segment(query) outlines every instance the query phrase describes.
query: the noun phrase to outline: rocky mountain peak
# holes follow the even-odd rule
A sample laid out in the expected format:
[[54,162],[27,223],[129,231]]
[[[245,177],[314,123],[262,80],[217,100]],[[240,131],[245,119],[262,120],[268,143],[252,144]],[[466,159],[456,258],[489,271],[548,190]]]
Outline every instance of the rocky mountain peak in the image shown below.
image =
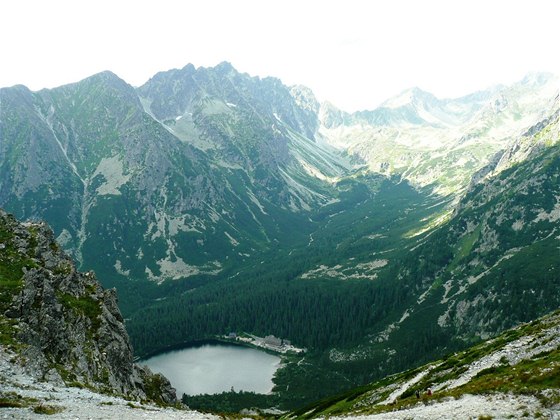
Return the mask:
[[[77,82],[54,89],[80,89],[91,88],[95,86],[102,87],[106,89],[110,89],[120,91],[134,91],[133,87],[113,72],[108,70],[106,70],[95,74]],[[46,88],[42,91],[48,91]]]
[[558,78],[557,76],[552,73],[546,72],[530,72],[521,80],[521,84],[535,87],[544,85]]
[[31,93],[31,90],[27,87],[26,86],[21,84],[18,84],[11,87],[6,87],[0,88],[0,92],[2,92],[2,96],[0,98],[2,101],[5,100],[5,95],[12,94],[10,95],[18,94],[23,95],[27,95]]
[[290,88],[290,92],[297,104],[300,108],[314,113],[318,113],[320,105],[315,96],[312,90],[302,85],[295,85]]
[[106,70],[99,72],[83,80],[89,80],[87,79],[96,80],[94,79],[110,81],[113,80],[120,80],[124,82],[124,80],[122,79],[113,72],[109,70]]
[[319,119],[322,126],[328,129],[335,128],[340,126],[344,124],[345,120],[348,116],[348,114],[341,110],[331,103],[327,101],[321,104],[319,112]]
[[227,61],[223,61],[221,62],[213,68],[220,73],[225,74],[232,72],[237,72],[233,66],[232,65],[232,64]]
[[382,103],[380,107],[395,109],[403,107],[413,105],[415,106],[435,104],[438,100],[434,95],[421,89],[417,87],[413,87],[406,90],[402,92],[398,95],[389,99]]

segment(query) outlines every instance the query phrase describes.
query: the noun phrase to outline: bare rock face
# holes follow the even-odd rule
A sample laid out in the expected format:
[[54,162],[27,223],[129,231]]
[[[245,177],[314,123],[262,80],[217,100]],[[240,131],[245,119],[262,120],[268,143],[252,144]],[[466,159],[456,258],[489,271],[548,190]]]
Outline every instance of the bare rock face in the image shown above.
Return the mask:
[[[4,304],[0,315],[4,324],[12,326],[9,338],[20,346],[22,359],[29,371],[39,378],[59,384],[80,384],[97,390],[165,403],[176,403],[175,391],[164,376],[152,374],[148,369],[134,365],[132,349],[117,302],[115,289],[103,290],[93,272],[81,273],[76,270],[73,261],[59,248],[49,227],[43,223],[20,223],[0,209],[0,229],[4,255],[0,260],[2,271],[12,273],[11,300],[6,298],[7,291],[3,291]],[[18,275],[18,270],[8,271],[13,265],[22,270]]]

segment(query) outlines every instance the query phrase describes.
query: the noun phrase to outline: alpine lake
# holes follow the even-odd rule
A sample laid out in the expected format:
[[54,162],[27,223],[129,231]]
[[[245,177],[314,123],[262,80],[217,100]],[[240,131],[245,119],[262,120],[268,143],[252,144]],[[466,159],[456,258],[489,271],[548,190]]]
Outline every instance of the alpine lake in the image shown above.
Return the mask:
[[183,395],[216,394],[226,391],[250,391],[261,394],[266,394],[271,392],[274,385],[272,381],[274,374],[281,364],[281,358],[277,356],[255,348],[212,341],[186,345],[185,347],[164,352],[143,360],[138,363],[148,366],[153,372],[161,373],[168,378],[172,386],[176,389],[178,398]]

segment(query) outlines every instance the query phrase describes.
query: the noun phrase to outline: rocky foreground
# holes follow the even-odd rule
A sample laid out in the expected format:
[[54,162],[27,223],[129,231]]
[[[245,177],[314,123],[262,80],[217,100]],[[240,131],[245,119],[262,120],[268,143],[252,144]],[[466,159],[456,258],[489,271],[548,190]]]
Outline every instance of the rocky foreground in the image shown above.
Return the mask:
[[45,414],[51,414],[51,418],[62,419],[153,419],[214,419],[218,417],[197,412],[165,407],[95,392],[85,388],[73,387],[42,381],[28,372],[19,363],[18,355],[2,347],[0,351],[0,419],[26,419],[45,418]]
[[45,223],[21,223],[0,209],[0,418],[31,418],[45,414],[56,414],[56,418],[182,418],[204,418],[201,414],[161,407],[179,406],[174,390],[166,378],[134,363],[132,349],[117,302],[115,291],[102,289],[93,272],[83,273],[77,271],[73,262],[60,248],[54,239],[52,231]]
[[[498,393],[494,395],[466,395],[456,400],[452,398],[442,401],[436,401],[420,403],[410,408],[377,414],[353,417],[362,420],[438,420],[461,419],[516,419],[521,418],[530,419],[534,418],[553,419],[560,419],[560,412],[548,409],[544,409],[538,399],[533,396],[523,396],[508,394]],[[328,417],[332,420],[351,417]]]

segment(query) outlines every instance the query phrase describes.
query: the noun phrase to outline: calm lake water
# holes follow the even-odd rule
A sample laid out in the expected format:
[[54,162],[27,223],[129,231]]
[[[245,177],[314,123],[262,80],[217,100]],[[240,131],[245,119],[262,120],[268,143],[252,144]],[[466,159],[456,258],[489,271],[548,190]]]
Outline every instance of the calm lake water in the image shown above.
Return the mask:
[[179,399],[183,393],[188,395],[207,394],[213,394],[230,391],[233,386],[235,391],[251,391],[265,394],[271,392],[273,385],[272,379],[281,362],[279,357],[252,348],[222,344],[207,344],[200,346],[186,348],[163,353],[141,362],[149,367],[152,371],[161,373],[168,378],[177,391]]

